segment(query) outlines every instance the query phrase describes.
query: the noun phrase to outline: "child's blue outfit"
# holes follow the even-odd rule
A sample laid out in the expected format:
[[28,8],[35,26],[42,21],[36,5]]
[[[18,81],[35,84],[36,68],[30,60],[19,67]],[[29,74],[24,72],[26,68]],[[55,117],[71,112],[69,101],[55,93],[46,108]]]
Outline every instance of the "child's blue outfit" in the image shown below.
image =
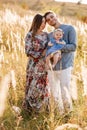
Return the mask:
[[[49,46],[48,44],[46,55],[47,56],[50,54],[62,49],[64,46],[64,44],[59,44],[61,43],[58,44],[54,38],[51,38],[50,41],[53,45],[54,46]],[[58,41],[63,42],[63,40],[61,39]]]

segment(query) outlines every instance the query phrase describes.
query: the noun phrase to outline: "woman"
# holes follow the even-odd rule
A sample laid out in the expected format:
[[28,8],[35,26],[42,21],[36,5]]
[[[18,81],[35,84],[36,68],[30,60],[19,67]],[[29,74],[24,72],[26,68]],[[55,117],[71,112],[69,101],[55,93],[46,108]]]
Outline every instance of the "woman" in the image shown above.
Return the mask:
[[48,87],[47,82],[48,84],[47,77],[47,73],[45,67],[45,53],[44,53],[47,46],[47,33],[42,31],[45,27],[45,23],[46,25],[45,19],[42,15],[38,14],[34,16],[34,18],[30,29],[25,39],[25,52],[26,54],[29,58],[26,71],[26,83],[25,98],[24,107],[28,109],[32,108],[34,110],[39,110],[43,107],[41,106],[46,106],[48,103],[49,96],[48,91]]

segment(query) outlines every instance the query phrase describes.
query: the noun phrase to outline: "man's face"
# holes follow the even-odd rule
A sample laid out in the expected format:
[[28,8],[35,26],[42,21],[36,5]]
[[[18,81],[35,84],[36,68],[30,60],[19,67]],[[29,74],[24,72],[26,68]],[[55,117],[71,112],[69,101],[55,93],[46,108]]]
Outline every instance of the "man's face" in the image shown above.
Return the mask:
[[46,17],[46,21],[49,25],[54,26],[55,26],[57,22],[57,18],[55,14],[51,13],[49,13]]

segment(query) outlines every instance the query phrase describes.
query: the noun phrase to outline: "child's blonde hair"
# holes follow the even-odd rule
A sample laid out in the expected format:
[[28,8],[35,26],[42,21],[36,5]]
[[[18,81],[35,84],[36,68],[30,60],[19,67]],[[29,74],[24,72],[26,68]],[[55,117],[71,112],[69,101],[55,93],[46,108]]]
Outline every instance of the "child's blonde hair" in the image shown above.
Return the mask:
[[56,29],[52,32],[54,33],[58,31],[63,33],[64,34],[63,30],[59,28],[57,29]]

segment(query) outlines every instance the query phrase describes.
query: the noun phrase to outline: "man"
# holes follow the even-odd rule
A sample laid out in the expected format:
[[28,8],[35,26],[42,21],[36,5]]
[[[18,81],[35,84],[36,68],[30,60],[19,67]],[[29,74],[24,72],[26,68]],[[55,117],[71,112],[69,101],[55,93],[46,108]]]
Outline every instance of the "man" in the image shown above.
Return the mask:
[[[64,33],[63,38],[63,39],[66,43],[61,51],[62,55],[60,60],[56,65],[53,70],[55,71],[51,71],[49,70],[48,74],[50,86],[51,85],[53,84],[53,86],[51,86],[52,91],[54,91],[53,94],[53,95],[56,101],[57,96],[60,96],[58,95],[59,93],[62,97],[62,103],[59,103],[61,108],[59,109],[64,112],[68,111],[68,112],[72,110],[72,104],[70,92],[70,88],[71,72],[72,68],[74,59],[74,53],[76,49],[76,43],[77,41],[76,36],[76,32],[73,26],[65,24],[60,23],[60,22],[56,16],[54,12],[48,11],[50,12],[46,12],[44,15],[45,18],[47,23],[51,26],[52,26],[56,29],[60,28],[61,29],[62,29]],[[50,33],[49,36],[50,39],[52,37],[52,33]],[[57,89],[59,89],[58,83],[60,83],[60,90]],[[54,78],[52,77],[54,74]],[[53,81],[52,79],[54,79],[54,83]],[[57,86],[56,84],[57,81]],[[58,94],[57,92],[58,91]]]

